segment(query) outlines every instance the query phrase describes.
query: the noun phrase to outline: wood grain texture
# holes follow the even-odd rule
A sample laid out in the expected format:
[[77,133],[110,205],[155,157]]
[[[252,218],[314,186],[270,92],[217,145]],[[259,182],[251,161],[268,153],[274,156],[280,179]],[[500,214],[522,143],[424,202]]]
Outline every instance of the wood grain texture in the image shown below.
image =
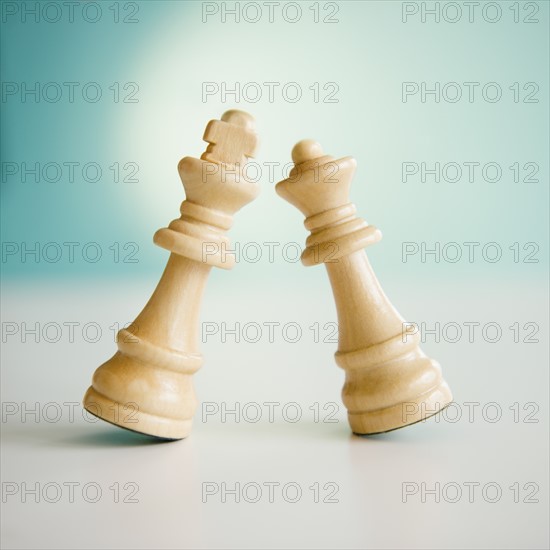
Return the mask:
[[311,232],[301,259],[305,265],[325,264],[330,279],[338,314],[339,340],[336,362],[347,374],[342,394],[352,432],[359,434],[373,434],[391,430],[415,423],[436,413],[451,402],[453,396],[442,376],[439,364],[425,355],[419,346],[419,336],[404,333],[404,321],[385,295],[370,265],[364,247],[381,240],[381,232],[356,216],[356,208],[349,200],[349,190],[356,167],[355,159],[348,157],[336,160],[324,154],[320,145],[312,140],[303,140],[293,148],[292,157],[295,165],[288,178],[278,183],[276,192],[306,215],[305,226]]
[[130,327],[119,331],[116,354],[94,372],[92,384],[84,398],[84,407],[93,414],[109,422],[134,431],[169,439],[181,439],[189,434],[197,402],[192,383],[192,375],[201,367],[203,360],[198,348],[200,306],[208,275],[212,266],[228,269],[234,265],[234,257],[225,251],[232,249],[226,234],[232,224],[233,214],[256,197],[259,191],[258,185],[247,180],[242,166],[255,151],[257,144],[253,118],[245,112],[232,110],[225,113],[220,121],[209,121],[204,139],[210,144],[200,159],[186,157],[179,162],[178,170],[186,192],[186,199],[181,206],[181,216],[155,234],[153,242],[171,252],[167,265],[155,291],[147,304]]

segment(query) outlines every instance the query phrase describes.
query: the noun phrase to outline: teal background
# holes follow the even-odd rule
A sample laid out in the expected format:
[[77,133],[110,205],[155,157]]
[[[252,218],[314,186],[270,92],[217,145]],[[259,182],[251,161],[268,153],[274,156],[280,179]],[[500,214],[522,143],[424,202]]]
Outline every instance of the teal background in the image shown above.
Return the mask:
[[[2,243],[98,242],[104,254],[98,263],[85,262],[79,254],[71,264],[66,253],[55,263],[11,256],[1,263],[5,279],[157,278],[167,255],[152,244],[152,233],[176,217],[184,194],[175,168],[181,156],[199,156],[204,148],[201,138],[205,124],[229,108],[246,109],[256,117],[262,145],[256,162],[290,162],[290,149],[300,138],[317,138],[334,157],[354,155],[359,163],[351,194],[360,214],[383,231],[384,241],[368,250],[380,278],[398,281],[545,277],[548,263],[548,12],[548,2],[537,2],[539,24],[514,23],[511,2],[501,2],[502,20],[492,24],[483,20],[479,7],[473,24],[464,15],[458,23],[421,22],[419,14],[402,23],[402,2],[386,1],[338,2],[337,24],[314,23],[311,2],[301,2],[302,16],[295,24],[285,22],[277,10],[274,23],[268,23],[266,11],[259,23],[220,21],[220,15],[202,23],[202,2],[138,1],[135,23],[113,23],[113,2],[99,2],[103,15],[97,23],[84,22],[80,6],[75,9],[75,22],[69,23],[66,12],[59,23],[21,21],[21,15],[6,16],[3,2],[1,72],[2,82],[99,82],[104,94],[98,103],[62,100],[57,103],[26,101],[14,96],[2,102],[1,150],[2,162],[99,162],[104,177],[92,184],[77,176],[75,182],[21,182],[17,175],[2,182]],[[300,213],[276,196],[273,183],[263,174],[261,196],[236,216],[232,242],[303,242],[306,236]],[[500,182],[444,183],[401,182],[402,162],[498,162],[504,171]],[[504,97],[494,105],[481,100],[478,86],[475,103],[422,102],[416,97],[403,104],[400,90],[403,82],[499,82]],[[504,255],[497,263],[485,262],[477,250],[475,262],[421,262],[418,255],[403,264],[401,250],[403,241],[422,242],[498,242]],[[202,101],[201,86],[204,81],[223,82],[298,82],[305,96],[295,105],[282,100],[279,93],[271,104],[265,94],[258,103],[222,101],[219,95]],[[271,264],[265,247],[260,263],[241,262],[231,275],[234,285],[269,278],[305,283],[324,276],[323,270],[303,270],[300,264],[285,262],[279,253]],[[539,183],[513,183],[508,166],[515,162],[537,162]],[[109,168],[114,162],[139,164],[138,183],[114,183]],[[536,81],[539,103],[514,103],[508,85]],[[338,103],[315,103],[308,87],[315,83],[336,82]],[[113,102],[109,85],[136,81],[138,103]],[[514,263],[510,245],[536,242],[538,263]],[[137,243],[136,263],[115,262],[109,246],[116,244]],[[129,13],[131,3],[119,2],[121,18]]]

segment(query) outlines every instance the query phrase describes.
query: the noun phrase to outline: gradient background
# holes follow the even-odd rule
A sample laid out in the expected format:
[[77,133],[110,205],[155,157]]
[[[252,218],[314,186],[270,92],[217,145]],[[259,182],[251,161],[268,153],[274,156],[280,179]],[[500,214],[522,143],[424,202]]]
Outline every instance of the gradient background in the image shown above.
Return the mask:
[[[323,425],[305,425],[288,434],[289,424],[258,427],[199,424],[191,438],[167,449],[118,440],[108,425],[2,422],[5,443],[3,480],[62,479],[64,469],[81,461],[83,480],[104,476],[108,464],[112,479],[124,479],[130,460],[132,474],[143,486],[140,512],[126,512],[131,530],[113,523],[103,535],[91,533],[82,541],[80,532],[120,511],[100,508],[5,504],[5,547],[297,547],[541,548],[548,545],[548,350],[548,299],[549,3],[518,2],[520,22],[514,23],[513,2],[492,2],[502,10],[501,20],[490,24],[482,17],[483,0],[469,23],[465,5],[458,23],[422,21],[420,11],[403,22],[404,5],[433,8],[435,2],[362,1],[318,3],[322,20],[337,7],[336,23],[314,23],[313,2],[299,2],[303,14],[294,25],[284,20],[278,7],[270,24],[266,7],[259,23],[221,21],[221,3],[190,1],[104,2],[97,23],[84,21],[80,4],[71,23],[64,7],[60,22],[23,20],[22,13],[36,2],[2,2],[1,81],[5,83],[98,82],[104,94],[96,104],[83,101],[77,87],[75,102],[22,100],[20,94],[1,98],[2,323],[98,322],[106,333],[98,343],[60,341],[54,344],[3,334],[2,400],[19,403],[79,401],[95,368],[115,350],[108,326],[133,320],[155,286],[165,264],[166,252],[152,245],[152,233],[176,217],[184,193],[175,167],[182,156],[200,156],[205,144],[200,140],[206,123],[231,107],[247,110],[255,117],[262,145],[256,162],[279,162],[274,182],[263,173],[259,198],[236,215],[232,243],[305,242],[301,213],[276,196],[274,186],[295,142],[304,138],[319,139],[328,155],[356,157],[359,165],[350,196],[360,214],[383,231],[384,240],[367,251],[384,289],[407,318],[419,322],[497,322],[505,333],[500,343],[426,340],[426,352],[439,359],[458,402],[538,403],[540,421],[536,426],[461,424],[461,428],[429,423],[369,444],[348,436],[344,410],[339,411],[340,423],[323,440]],[[304,326],[304,338],[296,345],[280,340],[252,345],[214,339],[202,344],[207,364],[196,378],[199,398],[216,402],[277,400],[283,402],[338,402],[343,373],[333,365],[334,344],[313,344],[308,326],[337,320],[324,268],[306,269],[277,255],[270,263],[265,246],[259,262],[240,261],[232,272],[212,271],[203,308],[203,322],[294,321]],[[207,480],[246,480],[246,472],[256,472],[256,479],[339,480],[346,501],[308,522],[309,508],[293,513],[286,504],[243,512],[239,506],[201,504],[200,492],[171,490]],[[508,505],[487,510],[487,503],[415,507],[400,503],[404,468],[412,480],[488,480],[497,473],[499,483],[535,481],[542,487],[538,506]],[[417,175],[402,183],[402,163],[497,162],[503,171],[499,182],[472,181],[422,183]],[[504,254],[498,263],[485,262],[478,247],[474,261],[402,260],[402,243],[469,242],[498,242]],[[77,167],[75,181],[27,181],[6,172],[8,163],[97,162],[104,172],[98,183],[85,182]],[[421,102],[419,94],[402,102],[402,82],[480,82],[473,102]],[[202,83],[281,82],[272,104],[265,93],[257,103],[202,96]],[[79,242],[73,263],[65,252],[58,262],[4,254],[7,249]],[[537,183],[515,183],[508,167],[515,162],[538,164]],[[514,344],[509,325],[538,324],[538,344]],[[514,102],[509,86],[533,81],[538,84],[537,103]],[[338,103],[314,102],[310,85],[336,82]],[[137,182],[114,182],[109,165],[138,163]],[[110,85],[138,84],[135,103],[114,102]],[[496,104],[483,101],[480,90],[486,82],[498,82],[504,94]],[[287,82],[298,82],[304,95],[296,104],[284,101],[279,90]],[[86,262],[78,251],[89,242],[98,243],[103,255],[97,263]],[[117,243],[124,258],[129,242],[135,262],[113,261],[112,244]],[[523,263],[525,242],[537,245],[536,263]],[[61,512],[72,526],[60,536],[55,517]],[[203,5],[218,5],[220,11],[203,22]],[[178,510],[192,514],[180,532]],[[517,264],[509,247],[519,242],[521,257]],[[159,469],[178,472],[154,481]],[[522,22],[535,8],[537,23]],[[256,455],[266,470],[254,470]],[[271,532],[272,522],[289,527]],[[481,462],[472,449],[485,453]],[[118,8],[121,22],[112,21]]]

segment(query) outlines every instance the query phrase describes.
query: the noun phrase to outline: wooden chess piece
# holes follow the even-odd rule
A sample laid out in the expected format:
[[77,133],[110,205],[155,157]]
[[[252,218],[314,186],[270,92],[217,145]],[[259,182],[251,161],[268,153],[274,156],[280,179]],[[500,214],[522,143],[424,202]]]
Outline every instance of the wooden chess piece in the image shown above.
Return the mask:
[[165,270],[150,300],[129,329],[120,330],[117,340],[118,352],[95,371],[92,384],[83,400],[84,407],[93,414],[109,422],[131,430],[167,439],[181,439],[189,434],[197,403],[192,384],[192,376],[200,367],[203,361],[198,349],[199,309],[207,278],[212,266],[230,269],[236,261],[228,251],[230,247],[225,232],[231,227],[233,214],[256,197],[259,191],[258,184],[248,181],[242,169],[248,158],[254,155],[257,144],[253,118],[245,112],[233,110],[225,113],[220,120],[210,121],[203,137],[209,144],[201,159],[186,157],[179,162],[178,169],[187,196],[181,205],[181,217],[156,233],[153,240],[156,244],[171,251]]
[[339,327],[339,343],[335,362],[347,372],[342,394],[352,432],[359,434],[374,434],[399,428],[422,420],[438,412],[450,403],[452,398],[449,388],[442,376],[439,364],[425,355],[419,346],[419,335],[404,334],[404,321],[385,295],[369,263],[364,248],[380,240],[381,232],[356,216],[356,208],[349,200],[349,189],[356,167],[355,158],[347,157],[336,160],[324,154],[320,145],[312,140],[305,140],[298,143],[292,151],[294,166],[287,179],[277,183],[276,192],[306,215],[305,226],[310,232],[301,260],[306,266],[325,263],[336,303]]

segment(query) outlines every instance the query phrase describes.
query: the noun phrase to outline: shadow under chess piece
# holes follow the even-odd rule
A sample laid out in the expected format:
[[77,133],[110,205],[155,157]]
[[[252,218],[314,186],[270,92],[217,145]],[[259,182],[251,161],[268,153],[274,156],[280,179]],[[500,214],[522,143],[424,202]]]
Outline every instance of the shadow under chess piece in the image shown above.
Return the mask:
[[198,348],[198,337],[200,304],[208,275],[212,266],[230,269],[235,263],[226,233],[231,226],[233,214],[256,197],[259,191],[258,184],[248,181],[242,167],[255,152],[257,144],[253,118],[245,112],[233,110],[225,113],[220,120],[209,121],[203,138],[210,144],[200,159],[185,157],[179,162],[178,169],[187,196],[181,205],[181,217],[171,222],[168,228],[160,229],[154,236],[154,243],[172,252],[155,292],[130,328],[119,331],[117,339],[118,352],[95,371],[92,384],[83,400],[84,407],[93,414],[118,426],[146,434],[169,439],[181,439],[189,434],[197,403],[192,384],[192,376],[204,362]]
[[356,167],[355,158],[347,157],[336,160],[324,154],[320,145],[312,140],[303,140],[293,148],[292,157],[295,165],[288,178],[278,183],[276,192],[306,215],[305,226],[311,233],[307,239],[302,261],[306,266],[325,263],[332,287],[337,309],[339,328],[339,346],[335,356],[337,364],[347,372],[342,394],[352,432],[359,434],[373,434],[388,431],[418,422],[438,412],[452,401],[452,395],[442,376],[439,364],[425,355],[419,346],[419,335],[404,334],[405,322],[385,295],[370,265],[364,247],[381,240],[381,232],[356,216],[356,208],[349,200],[349,189]]

